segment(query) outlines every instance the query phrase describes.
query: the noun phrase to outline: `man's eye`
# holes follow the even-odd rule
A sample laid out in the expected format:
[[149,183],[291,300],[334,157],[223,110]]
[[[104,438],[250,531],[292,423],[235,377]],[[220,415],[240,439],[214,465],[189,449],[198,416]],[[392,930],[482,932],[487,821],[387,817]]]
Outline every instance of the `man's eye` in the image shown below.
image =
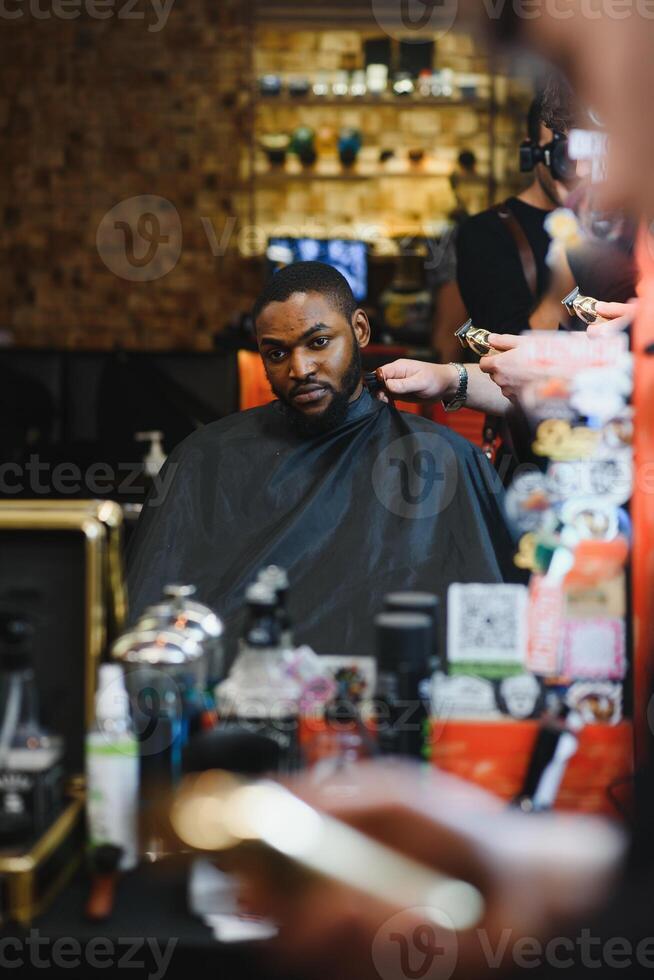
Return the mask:
[[281,350],[272,350],[268,352],[267,357],[270,360],[274,362],[278,362],[282,360],[285,355],[285,351]]
[[311,346],[315,349],[319,350],[325,348],[329,343],[330,338],[326,337],[320,337],[313,340]]

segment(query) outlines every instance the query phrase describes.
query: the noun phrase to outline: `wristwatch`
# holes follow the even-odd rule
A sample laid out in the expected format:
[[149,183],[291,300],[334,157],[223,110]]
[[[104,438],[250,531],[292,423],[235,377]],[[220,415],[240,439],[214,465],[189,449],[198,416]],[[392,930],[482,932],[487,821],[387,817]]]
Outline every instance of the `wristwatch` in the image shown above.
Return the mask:
[[466,367],[460,363],[451,362],[457,370],[459,377],[458,386],[453,398],[448,401],[443,400],[442,403],[446,412],[453,412],[462,408],[465,404],[467,399],[468,377],[468,373]]

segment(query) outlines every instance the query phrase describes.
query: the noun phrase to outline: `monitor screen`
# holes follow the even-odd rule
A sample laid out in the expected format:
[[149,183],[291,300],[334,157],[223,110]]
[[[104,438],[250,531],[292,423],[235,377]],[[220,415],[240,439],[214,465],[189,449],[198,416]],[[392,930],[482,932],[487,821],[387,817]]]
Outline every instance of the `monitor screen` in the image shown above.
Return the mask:
[[325,240],[306,238],[269,238],[267,255],[272,271],[275,272],[286,265],[300,261],[320,261],[332,266],[342,273],[350,285],[356,299],[360,302],[366,298],[368,290],[368,253],[366,243],[362,241],[335,239]]

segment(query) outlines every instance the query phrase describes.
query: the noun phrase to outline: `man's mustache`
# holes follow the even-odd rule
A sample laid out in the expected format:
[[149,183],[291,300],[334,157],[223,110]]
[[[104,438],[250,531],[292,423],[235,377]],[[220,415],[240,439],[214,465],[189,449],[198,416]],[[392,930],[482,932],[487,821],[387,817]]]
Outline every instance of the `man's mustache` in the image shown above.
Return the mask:
[[328,391],[334,392],[333,387],[328,383],[317,381],[312,381],[294,386],[288,394],[288,398],[293,398],[298,394],[317,388],[323,388]]

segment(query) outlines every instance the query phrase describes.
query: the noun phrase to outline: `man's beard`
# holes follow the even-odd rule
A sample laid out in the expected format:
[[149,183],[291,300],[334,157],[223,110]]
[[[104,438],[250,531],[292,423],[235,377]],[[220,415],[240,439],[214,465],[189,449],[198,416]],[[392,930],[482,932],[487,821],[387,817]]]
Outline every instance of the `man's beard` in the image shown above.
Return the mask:
[[360,349],[358,343],[354,342],[352,356],[339,390],[334,391],[328,406],[322,412],[309,415],[298,409],[273,388],[286,417],[295,431],[302,436],[316,436],[334,430],[342,424],[346,417],[351,398],[360,382],[362,373]]

